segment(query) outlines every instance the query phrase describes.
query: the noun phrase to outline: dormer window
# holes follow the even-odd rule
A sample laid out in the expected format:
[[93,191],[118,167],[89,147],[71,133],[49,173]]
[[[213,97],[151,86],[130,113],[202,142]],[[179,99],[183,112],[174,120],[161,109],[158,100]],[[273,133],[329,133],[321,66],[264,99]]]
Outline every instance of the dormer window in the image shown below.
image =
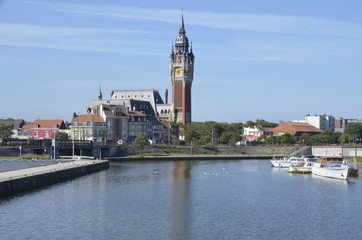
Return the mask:
[[54,124],[53,127],[54,128],[58,128],[58,124]]

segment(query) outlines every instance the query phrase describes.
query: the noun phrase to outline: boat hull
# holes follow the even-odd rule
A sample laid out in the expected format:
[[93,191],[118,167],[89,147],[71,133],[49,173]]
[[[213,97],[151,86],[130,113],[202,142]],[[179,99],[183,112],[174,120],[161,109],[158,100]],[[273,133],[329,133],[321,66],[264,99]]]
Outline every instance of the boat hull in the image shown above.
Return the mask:
[[305,162],[307,159],[303,157],[288,157],[290,158],[276,159],[271,160],[271,161],[273,167],[282,168],[288,168],[296,164],[298,164],[302,162]]
[[291,162],[280,160],[272,160],[271,162],[273,167],[284,168],[289,168],[292,164]]
[[322,164],[315,164],[315,165],[312,169],[312,174],[319,176],[331,178],[341,179],[345,180],[349,177],[351,170],[351,168],[349,167],[324,167],[320,165]]
[[290,167],[288,170],[289,173],[296,173],[307,174],[312,173],[312,167]]

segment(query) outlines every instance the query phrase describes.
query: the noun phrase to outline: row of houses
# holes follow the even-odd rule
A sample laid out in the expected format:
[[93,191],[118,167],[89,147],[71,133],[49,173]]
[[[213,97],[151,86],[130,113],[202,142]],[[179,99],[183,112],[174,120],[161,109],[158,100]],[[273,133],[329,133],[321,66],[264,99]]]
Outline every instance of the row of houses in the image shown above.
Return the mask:
[[291,122],[287,122],[280,125],[274,128],[262,127],[263,126],[245,127],[244,128],[243,136],[245,141],[255,141],[263,135],[268,136],[280,136],[284,134],[288,133],[294,136],[299,136],[305,133],[312,135],[319,134],[323,131],[329,129],[335,132],[343,132],[347,124],[352,123],[357,123],[362,124],[362,120],[357,119],[353,119],[335,118],[329,115],[316,115],[312,116],[308,114],[305,116],[304,120],[295,120]]
[[[170,143],[173,138],[179,135],[178,128],[173,127],[165,122],[160,121],[158,116],[153,109],[149,102],[129,99],[128,102],[92,101],[84,114],[73,114],[72,122],[68,123],[61,120],[37,120],[32,123],[26,123],[22,120],[15,120],[11,119],[3,120],[0,119],[0,124],[10,125],[13,130],[13,138],[28,139],[51,139],[56,132],[66,132],[73,140],[89,140],[101,144],[116,143],[117,141],[123,143],[132,142],[138,135],[142,134],[155,143]],[[323,115],[317,115],[313,116],[307,115],[304,120],[296,120],[291,122],[287,122],[273,128],[259,126],[249,127],[244,127],[243,137],[245,141],[255,141],[263,135],[270,136],[280,136],[287,133],[297,137],[306,132],[310,135],[319,134],[324,130],[329,129],[336,131],[340,131],[349,123],[362,123],[362,120],[348,119],[336,119],[331,116]]]
[[310,135],[319,134],[323,131],[322,130],[315,127],[310,124],[306,123],[292,122],[286,122],[274,128],[262,127],[263,126],[245,127],[244,128],[243,136],[245,141],[249,141],[250,142],[258,140],[258,138],[262,136],[262,135],[269,136],[280,136],[284,134],[288,133],[294,136],[299,136],[305,133],[309,134]]
[[173,136],[177,136],[178,130],[163,122],[159,121],[157,117],[153,114],[148,113],[144,111],[138,111],[136,107],[132,110],[122,105],[100,104],[87,109],[86,113],[78,115],[74,113],[71,123],[67,123],[63,120],[37,120],[32,123],[29,123],[15,126],[12,138],[29,139],[52,139],[56,132],[66,132],[73,140],[89,140],[101,144],[116,143],[114,142],[123,143],[132,142],[138,135],[142,134],[155,143],[169,143]]

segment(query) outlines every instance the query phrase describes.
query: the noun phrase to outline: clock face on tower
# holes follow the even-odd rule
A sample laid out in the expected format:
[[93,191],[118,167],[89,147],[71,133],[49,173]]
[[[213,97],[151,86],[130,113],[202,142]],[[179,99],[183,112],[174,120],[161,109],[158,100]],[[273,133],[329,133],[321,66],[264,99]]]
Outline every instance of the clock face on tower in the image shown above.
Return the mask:
[[176,76],[182,76],[182,69],[181,68],[177,68],[175,71]]

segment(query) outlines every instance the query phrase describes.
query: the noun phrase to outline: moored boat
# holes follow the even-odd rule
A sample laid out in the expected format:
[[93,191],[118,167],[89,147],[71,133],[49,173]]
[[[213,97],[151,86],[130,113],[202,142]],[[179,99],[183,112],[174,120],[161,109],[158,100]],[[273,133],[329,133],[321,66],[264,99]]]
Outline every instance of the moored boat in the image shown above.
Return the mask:
[[291,157],[287,157],[279,158],[274,158],[271,161],[273,167],[284,168],[288,168],[293,165],[304,162],[309,158],[305,158],[304,156],[300,157],[293,156]]
[[352,167],[346,163],[343,159],[343,158],[330,157],[320,158],[319,162],[313,164],[312,173],[313,174],[319,176],[339,179],[346,180],[350,177],[352,177]]
[[294,165],[290,166],[288,170],[289,173],[296,173],[307,174],[312,173],[313,163],[314,165],[315,159],[308,159],[307,161]]

